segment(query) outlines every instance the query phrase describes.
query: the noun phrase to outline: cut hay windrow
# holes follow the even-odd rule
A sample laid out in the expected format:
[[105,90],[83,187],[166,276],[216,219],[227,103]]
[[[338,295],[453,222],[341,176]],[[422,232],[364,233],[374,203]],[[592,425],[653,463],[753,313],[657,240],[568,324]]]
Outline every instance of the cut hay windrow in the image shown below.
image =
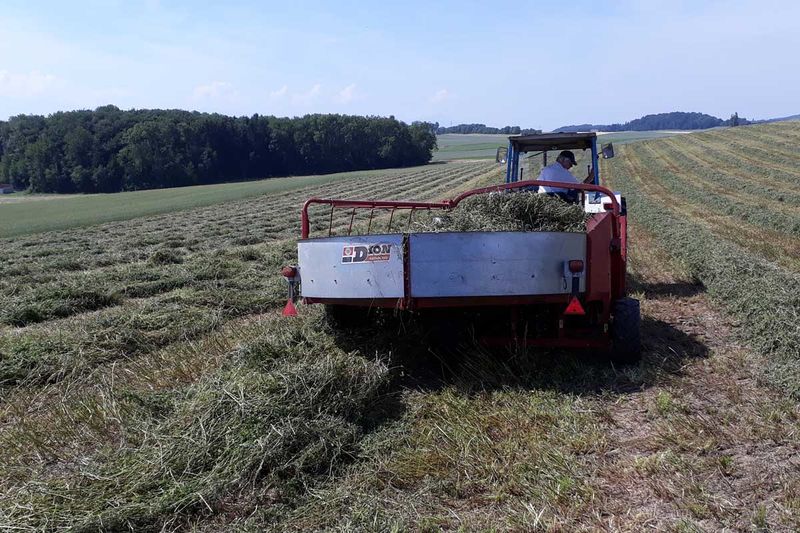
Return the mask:
[[525,231],[584,232],[588,216],[581,206],[563,201],[559,198],[533,192],[521,192],[507,193],[497,192],[469,197],[458,204],[456,208],[446,213],[427,212],[418,218],[412,225],[412,232],[462,232],[485,231]]
[[739,322],[742,335],[756,351],[768,357],[770,361],[769,376],[772,382],[783,387],[795,397],[800,397],[800,275],[782,268],[736,244],[720,238],[710,230],[695,222],[678,216],[664,208],[664,202],[655,202],[637,186],[637,181],[624,174],[626,170],[618,163],[610,162],[616,176],[613,184],[625,189],[631,216],[636,224],[659,236],[659,242],[679,261],[684,264],[688,272],[703,284],[710,295]]
[[[184,390],[142,396],[140,404],[150,406],[154,415],[144,422],[143,440],[122,448],[105,447],[94,460],[83,463],[56,479],[39,479],[20,491],[0,492],[4,505],[0,512],[0,527],[13,525],[29,529],[126,530],[160,530],[181,517],[219,512],[241,498],[249,508],[268,501],[277,513],[318,478],[323,478],[355,453],[355,448],[370,424],[369,413],[378,405],[389,382],[388,355],[373,352],[369,358],[342,349],[324,327],[323,312],[311,309],[300,319],[266,319],[259,337],[228,354],[220,368]],[[126,401],[122,396],[113,401]]]

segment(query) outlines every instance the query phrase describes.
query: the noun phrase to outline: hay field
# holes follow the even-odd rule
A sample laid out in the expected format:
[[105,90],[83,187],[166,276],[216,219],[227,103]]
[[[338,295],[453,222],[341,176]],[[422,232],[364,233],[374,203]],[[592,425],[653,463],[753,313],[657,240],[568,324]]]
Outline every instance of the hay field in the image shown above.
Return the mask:
[[[301,308],[300,319],[282,319],[278,313],[286,294],[277,269],[293,258],[301,202],[311,195],[371,198],[432,199],[448,197],[458,190],[502,181],[502,170],[492,163],[467,161],[356,178],[175,213],[1,240],[0,391],[0,526],[31,530],[339,530],[657,530],[690,531],[745,530],[791,531],[800,527],[800,408],[792,392],[791,356],[791,315],[776,311],[774,297],[790,298],[797,271],[787,248],[793,244],[790,196],[796,174],[787,145],[800,134],[797,124],[776,124],[626,144],[617,158],[603,162],[602,176],[628,197],[631,218],[630,281],[634,295],[642,300],[644,357],[639,366],[618,368],[589,355],[554,352],[489,353],[465,339],[457,359],[438,353],[414,329],[339,333],[331,331],[317,308]],[[768,216],[751,209],[739,233],[730,228],[745,191],[743,175],[785,192],[783,199],[760,197],[776,224],[767,230]],[[723,174],[741,184],[720,200],[710,200],[700,186],[724,188],[717,180]],[[764,149],[770,163],[746,172],[745,159]],[[321,212],[315,230],[327,229],[328,221]],[[344,213],[333,221],[335,228],[350,222]],[[755,150],[741,155],[737,142]],[[754,283],[764,302],[752,297]]]
[[800,396],[800,239],[800,174],[796,144],[800,137],[800,122],[783,122],[767,125],[728,129],[621,146],[619,159],[609,160],[607,177],[615,186],[625,190],[636,209],[632,215],[633,221],[653,233],[694,278],[703,283],[709,294],[740,323],[743,334],[754,348],[770,357],[773,379],[782,382],[795,397]]
[[444,161],[462,159],[490,159],[494,160],[496,153],[497,147],[504,147],[508,145],[508,135],[480,134],[445,134],[441,135],[437,135],[437,140],[438,150],[434,152],[433,161]]
[[[393,177],[419,173],[424,167],[415,168],[349,172],[322,175],[275,178],[253,181],[105,194],[82,195],[16,194],[0,196],[0,238],[101,224],[106,222],[121,221],[207,206],[264,195],[350,180],[356,178]],[[37,202],[45,200],[49,202],[41,205]]]

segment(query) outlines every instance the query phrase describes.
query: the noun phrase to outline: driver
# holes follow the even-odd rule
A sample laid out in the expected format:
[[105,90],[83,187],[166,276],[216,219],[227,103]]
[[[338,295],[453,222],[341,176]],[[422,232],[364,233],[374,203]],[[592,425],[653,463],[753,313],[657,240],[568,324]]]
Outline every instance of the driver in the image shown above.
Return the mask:
[[[558,155],[555,162],[543,168],[538,178],[539,181],[563,182],[572,183],[580,183],[578,179],[568,170],[577,164],[575,158],[573,151],[565,150]],[[574,203],[578,201],[578,191],[565,189],[556,187],[540,186],[538,192],[547,194],[553,196],[557,196],[566,201]],[[588,174],[582,183],[592,183],[594,178],[592,170],[590,168]]]

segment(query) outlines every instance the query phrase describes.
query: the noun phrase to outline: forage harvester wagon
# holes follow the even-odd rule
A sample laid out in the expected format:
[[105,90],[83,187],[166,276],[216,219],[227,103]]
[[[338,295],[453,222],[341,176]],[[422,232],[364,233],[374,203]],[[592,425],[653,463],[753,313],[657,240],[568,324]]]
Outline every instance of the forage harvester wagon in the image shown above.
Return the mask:
[[[387,309],[412,317],[432,317],[446,325],[470,317],[474,333],[485,344],[504,344],[598,350],[621,362],[635,361],[640,355],[640,314],[638,301],[626,296],[627,231],[625,198],[599,185],[598,152],[595,133],[510,136],[508,147],[497,160],[506,164],[506,183],[467,191],[442,202],[387,201],[310,198],[302,208],[302,237],[298,243],[298,265],[282,269],[291,289],[285,314],[294,313],[293,299],[300,295],[305,304],[323,304],[334,317],[364,317],[370,310]],[[588,216],[584,232],[489,231],[446,232],[412,232],[410,221],[416,212],[434,210],[448,211],[457,209],[461,201],[473,195],[536,190],[544,184],[578,192],[579,201]],[[591,150],[592,183],[556,183],[522,179],[521,154],[541,155],[546,165],[549,151]],[[321,236],[311,236],[310,206],[329,206],[328,226]],[[350,220],[349,228],[334,235],[333,224],[335,210],[346,210]],[[357,235],[352,222],[358,211],[367,210],[366,232]],[[603,148],[603,157],[613,157],[613,149]]]

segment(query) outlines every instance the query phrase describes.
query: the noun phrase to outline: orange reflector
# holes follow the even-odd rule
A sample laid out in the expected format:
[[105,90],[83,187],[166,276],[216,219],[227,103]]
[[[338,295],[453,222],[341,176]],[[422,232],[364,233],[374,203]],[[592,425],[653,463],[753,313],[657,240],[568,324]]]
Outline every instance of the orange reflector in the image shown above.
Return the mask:
[[288,299],[282,313],[283,316],[297,316],[297,311],[291,299]]
[[568,263],[569,270],[574,274],[577,274],[583,271],[584,267],[584,264],[582,260],[569,260]]
[[586,315],[585,311],[577,297],[573,296],[570,301],[564,313],[566,315]]

